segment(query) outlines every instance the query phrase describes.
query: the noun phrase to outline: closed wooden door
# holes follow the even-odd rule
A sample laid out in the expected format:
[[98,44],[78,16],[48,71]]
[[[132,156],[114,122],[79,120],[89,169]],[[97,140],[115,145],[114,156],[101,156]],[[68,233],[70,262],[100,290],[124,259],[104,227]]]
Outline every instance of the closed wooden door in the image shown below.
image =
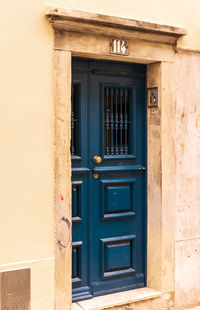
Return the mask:
[[72,137],[71,144],[72,166],[72,217],[73,221],[72,236],[72,271],[73,301],[106,294],[145,286],[146,248],[146,118],[145,95],[145,66],[113,62],[94,61],[90,60],[73,59],[72,108]]

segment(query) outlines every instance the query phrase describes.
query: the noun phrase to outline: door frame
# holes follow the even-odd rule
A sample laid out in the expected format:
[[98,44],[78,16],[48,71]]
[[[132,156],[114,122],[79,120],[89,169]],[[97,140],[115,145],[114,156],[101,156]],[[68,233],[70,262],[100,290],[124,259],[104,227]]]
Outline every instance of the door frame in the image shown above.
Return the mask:
[[[174,47],[179,37],[187,33],[184,29],[115,17],[58,8],[50,7],[46,13],[54,29],[54,93],[55,115],[55,310],[71,309],[71,245],[72,233],[71,208],[72,204],[71,197],[71,159],[70,150],[71,128],[71,79],[72,71],[71,64],[72,56],[76,56],[96,59],[134,62],[147,64],[147,89],[158,87],[158,108],[147,108],[147,167],[148,171],[147,184],[147,286],[160,291],[168,296],[173,302],[174,290],[174,209],[175,203],[174,196],[175,186],[174,177],[175,173],[174,134],[174,109],[175,105],[174,90],[174,59],[175,51]],[[117,37],[129,39],[129,55],[125,56],[109,54],[109,37]]]

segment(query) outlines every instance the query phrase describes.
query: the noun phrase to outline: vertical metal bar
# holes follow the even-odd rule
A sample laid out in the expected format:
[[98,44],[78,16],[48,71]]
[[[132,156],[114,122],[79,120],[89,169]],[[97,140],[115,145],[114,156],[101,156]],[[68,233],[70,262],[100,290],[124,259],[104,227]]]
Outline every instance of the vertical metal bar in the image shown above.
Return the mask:
[[75,128],[74,135],[74,143],[75,155],[78,155],[79,150],[78,147],[79,143],[78,142],[78,125],[79,127],[78,121],[79,105],[78,107],[79,103],[79,88],[77,84],[75,87],[75,102],[74,119]]
[[128,101],[127,103],[128,97],[128,91],[129,90],[125,89],[125,117],[124,124],[125,122],[124,126],[125,132],[124,131],[125,137],[125,143],[124,141],[125,147],[125,154],[128,154],[127,137],[128,131],[127,133],[128,127],[128,120],[127,109]]
[[118,145],[118,88],[116,88],[115,91],[115,154],[117,155],[119,154]]
[[123,102],[122,104],[123,96],[123,89],[120,89],[120,155],[123,155],[123,111],[122,106]]
[[110,89],[106,88],[106,155],[109,155],[109,104],[108,100],[109,94],[109,90]]
[[77,247],[73,247],[72,250],[72,278],[73,278],[77,277],[78,273],[77,262],[78,261],[77,257],[78,253],[77,254],[78,250]]
[[78,216],[77,215],[77,207],[78,203],[77,198],[77,190],[76,186],[72,186],[72,217]]
[[71,102],[71,154],[73,157],[74,153],[74,84],[72,87]]
[[114,155],[114,151],[113,142],[114,138],[113,140],[114,126],[114,122],[113,111],[113,107],[114,95],[113,88],[111,88],[111,112],[110,116],[111,130],[111,155]]

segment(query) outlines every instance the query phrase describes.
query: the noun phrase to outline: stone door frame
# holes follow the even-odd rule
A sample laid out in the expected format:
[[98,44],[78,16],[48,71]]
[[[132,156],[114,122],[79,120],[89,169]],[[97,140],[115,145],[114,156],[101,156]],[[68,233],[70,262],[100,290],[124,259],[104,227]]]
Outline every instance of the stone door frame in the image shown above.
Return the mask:
[[[55,310],[71,309],[71,243],[72,235],[71,230],[72,226],[71,215],[71,161],[70,150],[71,128],[71,64],[72,56],[99,59],[134,62],[147,64],[147,88],[158,87],[158,93],[159,107],[147,109],[147,147],[148,153],[147,157],[148,179],[147,196],[148,200],[147,229],[147,287],[169,294],[173,298],[174,290],[174,188],[174,173],[175,169],[174,138],[174,91],[175,87],[174,78],[174,63],[175,47],[179,37],[186,34],[185,30],[180,28],[109,16],[53,7],[48,7],[46,13],[54,29],[54,93],[55,115]],[[129,55],[125,56],[110,54],[109,43],[111,37],[129,40]]]

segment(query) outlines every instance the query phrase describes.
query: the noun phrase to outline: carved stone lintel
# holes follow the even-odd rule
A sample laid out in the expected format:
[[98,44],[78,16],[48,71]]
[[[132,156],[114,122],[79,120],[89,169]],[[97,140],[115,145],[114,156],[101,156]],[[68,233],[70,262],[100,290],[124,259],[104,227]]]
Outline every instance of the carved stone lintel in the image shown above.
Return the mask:
[[175,44],[179,37],[184,35],[187,33],[185,29],[173,26],[163,25],[147,22],[140,21],[132,19],[128,19],[86,12],[53,7],[46,7],[46,13],[54,29],[68,31],[88,33],[92,33],[97,35],[114,36],[124,38],[139,39],[154,42],[171,44]]

